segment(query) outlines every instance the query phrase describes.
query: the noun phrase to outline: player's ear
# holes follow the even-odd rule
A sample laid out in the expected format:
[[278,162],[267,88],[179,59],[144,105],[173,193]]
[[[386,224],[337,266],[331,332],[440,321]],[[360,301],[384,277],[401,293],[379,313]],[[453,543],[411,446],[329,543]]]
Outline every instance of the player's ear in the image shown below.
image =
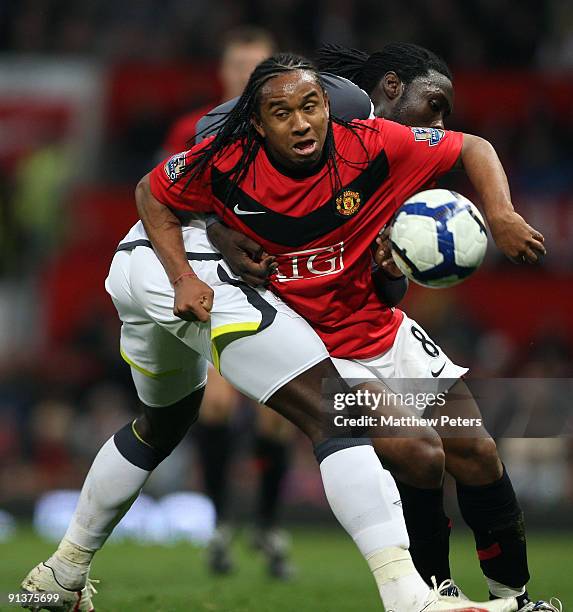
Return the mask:
[[265,138],[265,131],[263,127],[259,116],[256,113],[251,116],[251,123],[261,138]]
[[404,90],[404,85],[397,73],[393,71],[388,71],[384,76],[381,81],[382,88],[385,94],[389,100],[395,100],[401,96]]

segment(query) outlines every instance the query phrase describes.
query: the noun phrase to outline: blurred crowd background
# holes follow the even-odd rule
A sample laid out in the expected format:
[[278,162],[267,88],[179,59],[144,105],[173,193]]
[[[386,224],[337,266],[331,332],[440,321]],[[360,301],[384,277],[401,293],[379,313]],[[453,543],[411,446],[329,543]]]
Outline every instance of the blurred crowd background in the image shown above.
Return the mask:
[[[457,101],[447,127],[479,134],[493,141],[507,169],[516,205],[529,222],[544,233],[549,253],[540,267],[519,268],[504,260],[491,248],[482,271],[461,286],[447,291],[411,288],[404,308],[425,327],[456,362],[469,366],[477,377],[571,378],[573,369],[573,4],[565,0],[360,0],[356,1],[242,0],[85,0],[2,0],[0,8],[0,507],[20,517],[30,517],[35,500],[48,489],[78,489],[100,445],[135,414],[136,400],[129,373],[118,352],[119,322],[102,284],[116,244],[136,219],[133,192],[136,181],[154,165],[170,125],[183,113],[221,100],[217,63],[225,33],[242,24],[266,27],[276,38],[280,47],[310,54],[322,42],[335,42],[373,51],[395,40],[417,42],[441,54],[453,70]],[[567,524],[573,499],[573,445],[570,435],[544,440],[500,440],[503,457],[513,471],[515,485],[530,516]],[[305,439],[293,437],[293,463],[284,485],[285,515],[307,519],[325,515],[325,505],[315,462]],[[239,436],[254,420],[254,409],[246,400],[232,399],[242,405],[231,422],[242,450],[232,465],[231,477],[239,515],[248,513],[258,468],[248,452],[249,436]],[[166,467],[160,468],[146,490],[153,495],[201,487],[191,441],[185,441]]]

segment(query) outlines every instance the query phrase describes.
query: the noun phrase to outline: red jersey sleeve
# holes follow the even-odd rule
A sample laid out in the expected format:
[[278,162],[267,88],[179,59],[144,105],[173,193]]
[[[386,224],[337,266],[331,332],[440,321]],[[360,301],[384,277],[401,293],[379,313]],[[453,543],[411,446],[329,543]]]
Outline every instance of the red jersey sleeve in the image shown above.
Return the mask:
[[397,205],[401,204],[405,199],[442,175],[452,169],[461,153],[463,142],[463,134],[459,132],[448,131],[436,128],[409,127],[383,119],[381,134],[383,144],[390,166],[390,176],[393,184]]
[[172,208],[194,212],[213,212],[213,198],[209,182],[204,180],[203,176],[194,179],[190,182],[183,174],[191,158],[195,156],[205,145],[209,141],[207,140],[189,150],[174,155],[158,164],[150,173],[150,187],[152,195],[161,203]]

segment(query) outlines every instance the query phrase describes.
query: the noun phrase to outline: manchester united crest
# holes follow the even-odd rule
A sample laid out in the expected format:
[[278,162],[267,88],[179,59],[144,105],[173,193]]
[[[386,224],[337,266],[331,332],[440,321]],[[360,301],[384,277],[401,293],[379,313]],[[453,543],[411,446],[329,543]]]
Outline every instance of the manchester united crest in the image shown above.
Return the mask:
[[355,214],[361,205],[361,198],[359,192],[348,190],[344,190],[336,199],[336,209],[338,213],[344,216],[351,216]]

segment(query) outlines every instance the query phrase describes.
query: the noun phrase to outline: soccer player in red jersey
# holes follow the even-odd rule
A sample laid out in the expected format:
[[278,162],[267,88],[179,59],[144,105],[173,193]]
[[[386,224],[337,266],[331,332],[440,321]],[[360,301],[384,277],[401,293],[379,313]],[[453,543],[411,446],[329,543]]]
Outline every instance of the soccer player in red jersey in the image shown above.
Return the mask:
[[[492,596],[516,595],[522,612],[533,610],[556,610],[550,602],[531,601],[526,589],[529,576],[523,516],[509,477],[499,457],[493,440],[484,429],[482,436],[443,440],[447,469],[456,479],[459,506],[466,521],[474,533],[479,560]],[[371,96],[376,115],[409,125],[444,128],[444,120],[452,112],[453,100],[452,77],[447,65],[430,51],[409,43],[392,43],[372,54],[335,45],[326,45],[317,52],[317,65],[320,70],[344,77],[356,83]],[[432,575],[440,582],[450,578],[449,555],[450,521],[444,512],[442,489],[421,489],[397,480],[411,542],[410,550],[417,568],[428,584]],[[218,224],[209,227],[210,238],[223,253],[233,269],[248,266],[251,282],[265,269],[249,264],[245,257],[236,257],[247,239]],[[249,243],[249,252],[256,252],[258,245]],[[378,275],[385,283],[388,272]]]
[[[380,119],[343,124],[329,118],[328,103],[314,73],[304,68],[297,69],[294,59],[283,68],[284,57],[262,63],[253,74],[246,89],[217,136],[157,166],[138,186],[138,208],[170,278],[189,272],[188,261],[184,258],[178,222],[171,209],[192,212],[216,212],[227,223],[259,241],[266,251],[276,256],[280,271],[271,281],[273,289],[312,323],[334,357],[370,358],[390,348],[403,316],[383,306],[376,297],[370,282],[370,245],[404,199],[453,167],[460,160],[481,197],[494,239],[507,256],[537,261],[537,252],[544,251],[541,235],[527,225],[512,207],[505,175],[493,148],[483,139],[435,128],[420,131]],[[191,311],[202,320],[207,319],[211,292],[190,275],[177,286],[175,309],[179,312]]]
[[[207,202],[205,210],[217,210],[229,225],[242,229],[249,235],[258,239],[266,250],[276,255],[279,262],[279,273],[273,281],[274,289],[310,320],[334,356],[370,357],[382,353],[388,346],[382,337],[374,337],[368,327],[368,319],[378,326],[384,317],[368,317],[369,299],[357,303],[357,297],[366,286],[369,270],[368,259],[363,255],[360,272],[356,275],[358,257],[354,258],[351,241],[357,235],[358,251],[364,254],[375,234],[367,234],[368,227],[375,232],[381,227],[393,211],[389,212],[387,217],[362,214],[360,231],[349,221],[343,224],[328,218],[325,209],[330,199],[330,214],[351,217],[358,213],[362,194],[359,188],[352,189],[359,174],[355,169],[362,164],[371,170],[379,159],[377,155],[384,148],[390,161],[390,176],[399,174],[399,169],[392,174],[392,135],[382,147],[371,149],[361,158],[359,148],[372,143],[366,129],[362,138],[347,133],[338,140],[338,125],[333,128],[333,141],[342,144],[355,140],[356,148],[337,152],[343,159],[352,161],[342,169],[334,166],[324,172],[324,167],[328,162],[317,143],[326,142],[326,135],[313,125],[313,117],[304,117],[315,113],[316,101],[308,90],[309,98],[301,97],[299,102],[310,103],[300,108],[303,118],[300,125],[285,132],[280,122],[288,123],[288,117],[296,114],[296,109],[281,106],[281,96],[290,84],[284,83],[270,103],[265,117],[264,106],[255,122],[259,137],[269,137],[262,162],[257,156],[249,169],[242,167],[241,188],[236,188],[228,178],[222,176],[241,156],[231,147],[224,153],[222,167],[211,169],[212,193],[203,201],[191,182],[187,191],[175,188],[164,189],[171,184],[166,179],[166,169],[157,167],[153,176],[152,191],[160,198],[174,207],[196,207],[198,202]],[[509,256],[519,255],[532,261],[536,259],[535,249],[543,250],[539,234],[533,231],[509,208],[504,212],[530,236],[522,235],[521,252],[505,242],[503,226],[497,211],[487,211],[488,200],[486,195],[486,210],[494,235]],[[277,215],[281,212],[294,213],[296,204],[293,189],[288,187],[288,173],[296,181],[303,180],[307,165],[311,168],[305,187],[306,193],[316,193],[322,184],[323,191],[318,197],[319,206],[312,207],[306,194],[298,215]],[[426,174],[416,182],[416,178],[409,166],[402,176],[407,177],[409,193],[395,188],[393,204],[398,204],[440,171]],[[318,219],[322,211],[321,230],[332,237],[325,243],[314,239],[312,223],[306,222],[311,213]],[[386,324],[382,328],[392,341],[399,323],[399,315],[386,310]],[[451,157],[437,160],[448,170],[458,156],[461,144],[452,136]],[[353,270],[352,293],[344,293],[343,270]],[[442,138],[451,136],[437,128],[434,132],[421,132],[426,135],[436,133],[436,142],[427,146],[443,147]],[[333,196],[332,184],[333,176],[342,192],[342,203]],[[361,352],[366,349],[353,344],[358,338],[368,338],[367,353]],[[269,210],[259,202],[280,202],[281,209]],[[279,139],[285,135],[286,146],[281,142],[272,142],[274,126],[278,128]],[[181,166],[193,166],[192,157],[188,156],[181,160]],[[250,169],[257,178],[256,194],[249,173]],[[503,174],[497,173],[498,184],[503,185],[505,180]],[[509,197],[502,190],[497,193],[509,203]],[[477,181],[483,188],[483,179],[478,172]],[[344,296],[337,304],[333,295]],[[428,163],[424,164],[423,171],[428,173]],[[365,161],[369,154],[374,160]],[[419,160],[427,162],[421,154]],[[347,193],[341,190],[348,187]]]

